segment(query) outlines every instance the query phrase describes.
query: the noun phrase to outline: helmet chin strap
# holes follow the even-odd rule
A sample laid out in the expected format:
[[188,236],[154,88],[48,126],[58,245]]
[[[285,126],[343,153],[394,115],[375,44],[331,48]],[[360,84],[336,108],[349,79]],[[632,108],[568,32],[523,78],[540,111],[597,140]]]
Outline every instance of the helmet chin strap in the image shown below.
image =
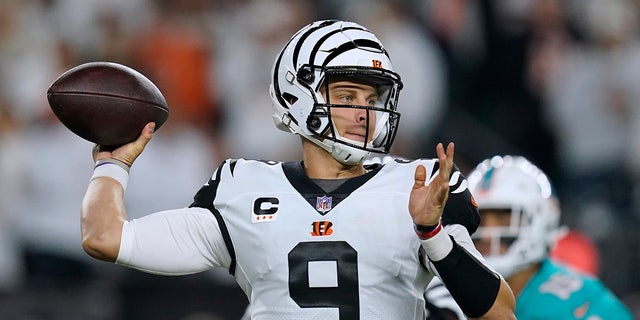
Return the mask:
[[360,162],[371,153],[368,151],[356,148],[339,143],[336,143],[332,141],[333,143],[333,147],[331,153],[332,157],[342,163],[346,165],[354,165]]
[[[333,158],[346,165],[354,165],[360,162],[365,158],[370,155],[371,152],[369,151],[354,147],[338,142],[338,141],[342,141],[354,144],[362,144],[362,142],[356,141],[343,137],[339,134],[337,129],[334,123],[333,125],[336,136],[336,141],[330,140],[325,142],[332,147],[330,152]],[[372,142],[367,143],[367,147],[372,147]]]
[[312,136],[302,133],[298,133],[306,139],[319,146],[325,150],[335,159],[341,163],[347,165],[356,165],[368,156],[370,155],[370,152],[365,150],[349,146],[329,139],[325,139],[324,141],[319,140],[316,136]]

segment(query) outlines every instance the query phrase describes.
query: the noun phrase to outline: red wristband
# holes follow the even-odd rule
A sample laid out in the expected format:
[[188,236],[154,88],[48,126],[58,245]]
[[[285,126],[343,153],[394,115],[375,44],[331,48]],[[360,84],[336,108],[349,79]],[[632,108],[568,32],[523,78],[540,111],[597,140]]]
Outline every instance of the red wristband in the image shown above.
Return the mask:
[[[414,224],[414,229],[417,235],[421,240],[425,240],[430,238],[434,236],[442,230],[442,223],[440,220],[437,225],[427,227]],[[432,230],[427,231],[419,230],[422,229],[426,229],[424,228],[430,229]]]

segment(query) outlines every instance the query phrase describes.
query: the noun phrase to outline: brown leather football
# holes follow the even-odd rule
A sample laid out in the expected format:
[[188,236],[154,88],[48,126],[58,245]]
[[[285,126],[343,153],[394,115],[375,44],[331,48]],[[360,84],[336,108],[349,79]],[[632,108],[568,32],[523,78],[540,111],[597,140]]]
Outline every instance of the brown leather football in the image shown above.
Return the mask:
[[65,72],[56,79],[47,91],[47,97],[49,104],[57,118],[71,131],[82,138],[103,146],[118,146],[137,139],[145,125],[149,122],[156,122],[156,130],[160,128],[169,116],[169,109],[165,98],[155,84],[139,72],[121,64],[110,62],[90,62],[75,67]]

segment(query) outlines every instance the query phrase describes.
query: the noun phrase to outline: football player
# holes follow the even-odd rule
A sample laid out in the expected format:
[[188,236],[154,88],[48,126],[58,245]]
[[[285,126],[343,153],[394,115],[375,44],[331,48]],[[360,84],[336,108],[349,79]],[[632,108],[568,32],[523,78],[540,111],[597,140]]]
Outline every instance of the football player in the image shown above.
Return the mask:
[[190,206],[150,214],[139,219],[128,220],[123,200],[131,166],[153,136],[153,122],[147,125],[137,140],[111,151],[94,149],[96,165],[82,204],[82,232],[84,249],[93,257],[155,274],[178,275],[199,272],[215,267],[227,268],[249,299],[251,319],[374,319],[423,320],[425,315],[424,289],[434,276],[441,278],[466,315],[473,318],[513,319],[514,297],[505,280],[485,264],[469,236],[478,227],[479,217],[464,179],[454,164],[454,144],[436,146],[437,159],[423,159],[364,166],[363,159],[371,152],[388,153],[396,133],[400,116],[396,109],[402,83],[399,75],[393,71],[389,55],[375,35],[359,24],[343,21],[328,20],[311,23],[295,33],[275,60],[270,91],[274,109],[273,119],[278,128],[301,137],[302,161],[288,162],[231,159],[224,161],[196,194]]
[[559,226],[560,212],[560,205],[549,179],[542,171],[524,157],[516,156],[495,156],[480,163],[468,176],[469,188],[478,205],[482,221],[477,231],[472,236],[477,247],[491,266],[506,278],[517,298],[515,314],[518,320],[537,319],[632,319],[631,313],[616,296],[597,279],[591,275],[576,272],[575,268],[557,263],[550,259],[550,251],[564,230]]

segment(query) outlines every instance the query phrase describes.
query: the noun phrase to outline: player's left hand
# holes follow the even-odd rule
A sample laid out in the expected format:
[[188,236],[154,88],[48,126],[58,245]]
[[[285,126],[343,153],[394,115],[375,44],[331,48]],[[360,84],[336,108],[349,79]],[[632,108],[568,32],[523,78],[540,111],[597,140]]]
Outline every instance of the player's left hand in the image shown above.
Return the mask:
[[453,167],[454,145],[452,142],[447,145],[446,153],[442,143],[438,143],[436,150],[439,162],[439,170],[437,175],[426,185],[427,179],[426,170],[423,165],[418,165],[415,171],[414,178],[414,184],[410,194],[409,203],[409,211],[415,224],[429,226],[436,225],[439,221],[444,209],[449,193],[449,183],[450,175]]

